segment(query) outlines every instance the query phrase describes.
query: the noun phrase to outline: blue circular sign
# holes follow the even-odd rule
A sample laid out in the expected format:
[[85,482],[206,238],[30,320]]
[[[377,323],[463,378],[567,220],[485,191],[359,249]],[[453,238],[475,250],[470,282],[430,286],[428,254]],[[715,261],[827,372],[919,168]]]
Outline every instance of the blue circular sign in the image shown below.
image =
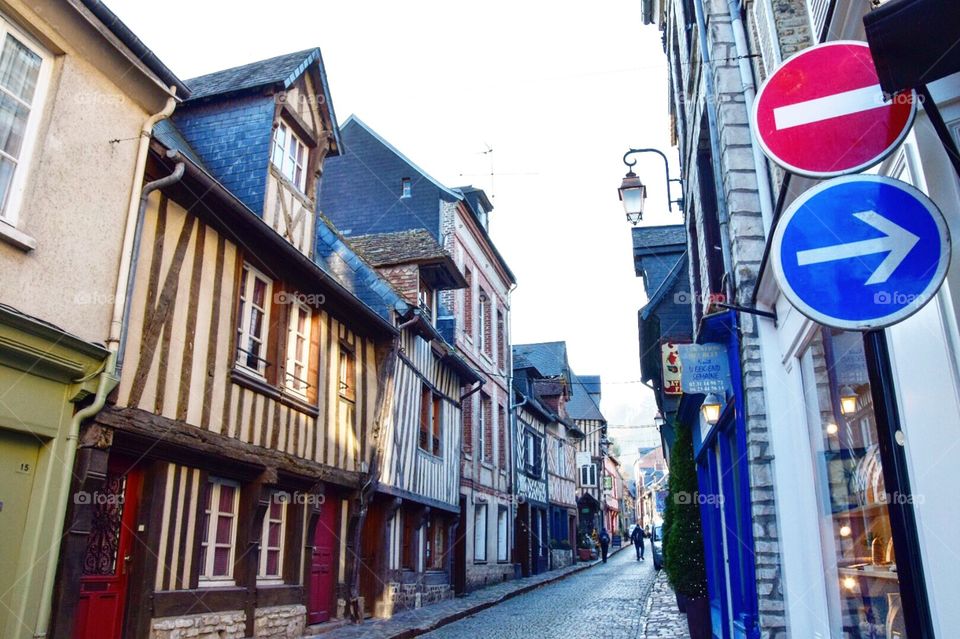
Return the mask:
[[951,251],[949,231],[942,214],[929,198],[911,185],[889,177],[870,175],[856,175],[833,179],[808,190],[790,205],[777,226],[771,248],[775,275],[781,290],[791,303],[805,315],[822,324],[842,329],[868,330],[894,324],[915,313],[934,296],[945,278]]

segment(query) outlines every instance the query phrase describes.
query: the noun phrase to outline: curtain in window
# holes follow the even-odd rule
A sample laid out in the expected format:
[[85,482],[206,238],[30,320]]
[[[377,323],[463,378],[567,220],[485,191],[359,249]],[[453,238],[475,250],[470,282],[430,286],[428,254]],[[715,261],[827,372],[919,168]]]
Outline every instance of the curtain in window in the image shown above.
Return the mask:
[[0,206],[5,206],[12,180],[21,151],[25,132],[35,91],[41,63],[41,58],[13,37],[7,35],[0,58]]

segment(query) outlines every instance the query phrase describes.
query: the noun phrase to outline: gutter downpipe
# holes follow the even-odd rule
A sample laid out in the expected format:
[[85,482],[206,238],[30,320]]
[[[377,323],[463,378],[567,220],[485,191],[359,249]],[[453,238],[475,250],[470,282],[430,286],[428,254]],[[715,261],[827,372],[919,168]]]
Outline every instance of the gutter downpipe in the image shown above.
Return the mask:
[[[141,196],[144,190],[143,180],[153,127],[158,122],[171,116],[177,104],[176,97],[170,97],[162,111],[149,117],[141,127],[139,135],[139,144],[125,226],[113,311],[107,343],[108,349],[115,353],[119,352],[120,344],[124,331],[125,311],[127,307],[127,294],[136,263],[134,251],[138,230],[139,215],[141,210]],[[176,86],[171,86],[171,91],[176,91]]]
[[[728,0],[728,9],[731,20],[741,80],[744,88],[745,102],[748,110],[752,109],[756,94],[756,89],[752,66],[749,61],[750,51],[741,12],[741,0]],[[770,237],[773,221],[773,193],[767,161],[757,142],[753,127],[750,126],[751,145],[758,187],[758,195],[764,232],[765,236]]]
[[694,0],[695,11],[706,93],[706,106],[711,148],[711,161],[713,166],[714,180],[717,197],[717,207],[726,289],[724,293],[728,300],[734,300],[733,291],[733,281],[732,252],[729,231],[729,216],[723,182],[723,174],[719,156],[720,145],[717,124],[717,112],[711,62],[708,46],[703,0]]
[[[110,352],[100,372],[94,400],[87,406],[77,411],[72,417],[66,438],[60,486],[68,486],[59,494],[54,529],[63,532],[70,495],[71,479],[76,458],[80,426],[83,421],[95,415],[104,407],[108,394],[119,384],[118,352],[124,330],[128,292],[136,259],[133,253],[139,215],[141,194],[145,189],[142,184],[153,126],[173,113],[177,102],[175,97],[169,97],[163,110],[149,117],[141,127],[138,151],[126,221],[112,317],[106,346]],[[48,635],[56,571],[59,563],[60,539],[49,550],[44,574],[42,597],[37,612],[34,638],[41,639]],[[171,92],[175,92],[176,87],[171,85]]]

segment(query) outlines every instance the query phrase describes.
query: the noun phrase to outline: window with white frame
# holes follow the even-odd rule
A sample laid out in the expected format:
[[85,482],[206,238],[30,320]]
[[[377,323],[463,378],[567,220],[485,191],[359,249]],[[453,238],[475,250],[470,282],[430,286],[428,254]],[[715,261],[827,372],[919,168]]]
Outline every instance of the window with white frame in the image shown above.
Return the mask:
[[199,584],[208,586],[233,585],[233,567],[234,563],[240,490],[238,484],[224,479],[211,478],[206,490],[202,531]]
[[282,573],[287,500],[281,498],[282,493],[274,493],[264,516],[260,546],[260,558],[258,574],[258,581],[262,583],[282,583]]
[[287,388],[301,395],[305,396],[309,387],[308,378],[310,345],[311,311],[309,307],[295,301],[291,308],[288,333],[286,376],[285,384]]
[[477,415],[478,448],[477,452],[478,458],[482,460],[487,458],[488,453],[487,448],[487,438],[486,431],[487,427],[486,402],[490,400],[482,397]]
[[412,186],[411,179],[407,177],[403,177],[401,181],[401,198],[410,198],[412,195]]
[[237,350],[237,364],[261,376],[265,373],[267,363],[265,342],[268,330],[269,308],[271,281],[259,271],[248,264],[244,264],[241,276]]
[[487,504],[476,504],[474,514],[474,561],[479,562],[485,562],[487,559],[487,549],[486,545],[487,537]]
[[498,510],[497,546],[497,561],[504,562],[508,560],[508,509],[501,505]]
[[12,225],[16,225],[26,173],[26,167],[36,136],[37,122],[40,116],[43,91],[45,87],[49,55],[6,21],[0,18],[0,37],[4,38],[0,55],[0,218]]
[[491,354],[491,345],[489,340],[490,322],[490,299],[482,288],[479,295],[479,303],[478,316],[479,322],[477,339],[480,351],[489,355]]
[[556,453],[557,465],[557,472],[562,475],[566,467],[566,456],[565,441],[558,439],[556,442],[557,449]]
[[306,164],[308,155],[307,147],[285,122],[280,121],[274,133],[272,156],[272,162],[281,173],[285,177],[300,191],[305,191]]
[[588,464],[580,466],[580,485],[583,487],[597,487],[597,468],[596,464]]

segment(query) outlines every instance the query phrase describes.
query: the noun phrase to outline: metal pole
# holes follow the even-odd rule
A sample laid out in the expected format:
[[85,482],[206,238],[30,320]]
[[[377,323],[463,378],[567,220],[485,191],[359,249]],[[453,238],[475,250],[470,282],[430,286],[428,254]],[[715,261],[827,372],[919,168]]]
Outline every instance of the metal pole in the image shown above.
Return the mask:
[[[664,162],[665,170],[665,178],[666,192],[670,209],[674,209],[674,204],[678,204],[682,210],[683,205],[682,180],[670,177],[669,164],[668,160],[665,154],[659,150],[654,148],[645,148],[635,149],[631,148],[624,154],[623,159],[624,164],[632,171],[632,167],[636,165],[636,160],[628,161],[628,157],[633,154],[644,153],[654,153],[660,156]],[[681,197],[672,200],[670,186],[670,182],[678,182],[681,186]]]

